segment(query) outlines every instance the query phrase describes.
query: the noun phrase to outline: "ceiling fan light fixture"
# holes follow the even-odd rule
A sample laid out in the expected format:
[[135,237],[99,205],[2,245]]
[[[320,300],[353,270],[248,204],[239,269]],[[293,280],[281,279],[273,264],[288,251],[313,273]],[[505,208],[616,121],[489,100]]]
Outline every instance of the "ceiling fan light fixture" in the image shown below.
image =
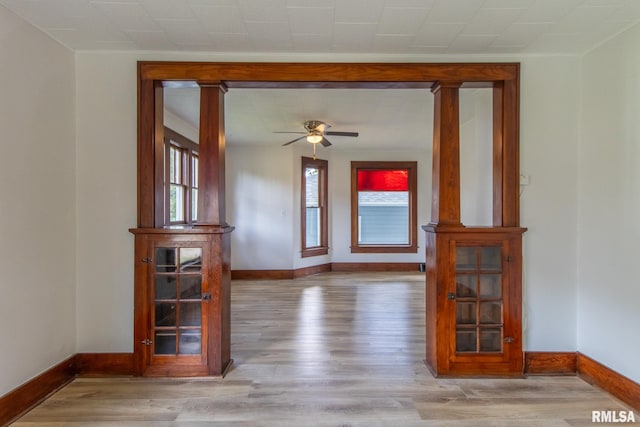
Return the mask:
[[311,143],[312,144],[316,144],[321,142],[323,138],[322,134],[308,134],[306,138],[307,142]]

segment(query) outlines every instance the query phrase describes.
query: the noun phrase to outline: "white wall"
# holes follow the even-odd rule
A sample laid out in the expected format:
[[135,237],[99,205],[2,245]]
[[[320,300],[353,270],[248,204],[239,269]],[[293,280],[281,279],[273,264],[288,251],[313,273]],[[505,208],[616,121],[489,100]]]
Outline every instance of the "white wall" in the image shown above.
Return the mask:
[[232,234],[231,265],[233,270],[292,269],[294,250],[299,256],[299,244],[295,246],[293,240],[293,233],[295,218],[293,204],[293,166],[291,151],[260,147],[235,147],[227,146],[226,159],[227,222],[236,227]]
[[0,147],[0,266],[0,323],[2,327],[0,334],[0,396],[39,373],[75,353],[75,218],[74,55],[0,5],[0,80],[3,84],[0,100]]
[[530,177],[530,184],[521,188],[521,224],[529,229],[524,236],[524,273],[523,284],[525,343],[525,350],[548,351],[576,351],[576,299],[577,295],[576,282],[577,155],[580,89],[580,61],[578,57],[541,57],[524,59],[521,68],[520,150],[521,154],[521,173]]
[[[133,241],[127,230],[136,223],[135,167],[136,107],[136,60],[243,60],[237,56],[185,54],[157,55],[134,53],[77,53],[78,205],[78,351],[132,351],[133,278]],[[521,104],[521,150],[523,171],[531,176],[531,183],[522,194],[522,224],[530,229],[525,236],[524,296],[526,307],[525,350],[576,350],[576,241],[577,145],[580,59],[570,57],[497,58],[497,60],[522,61]],[[298,222],[296,194],[285,195],[284,180],[299,186],[299,156],[303,153],[294,149],[291,157],[267,150],[263,153],[244,153],[234,159],[234,150],[228,146],[228,174],[240,174],[246,159],[248,170],[258,171],[259,157],[277,165],[280,171],[264,170],[277,184],[280,209],[270,207],[275,227],[280,227],[283,209],[288,222],[294,224],[291,238],[273,243],[278,247],[250,249],[262,253],[273,249],[277,255],[268,260],[263,258],[251,268],[300,268],[313,261],[296,259],[299,249]],[[348,162],[362,156],[335,151],[330,154],[330,180],[337,186],[331,208],[331,221],[348,216],[346,186],[341,184],[348,181]],[[370,258],[365,254],[350,254],[346,225],[333,224],[330,257],[335,262],[355,262],[371,259],[389,261],[414,260],[404,255]],[[240,213],[232,200],[228,200],[228,222],[238,227],[232,234],[232,262],[235,269],[246,269],[251,264],[241,264],[239,238],[251,245],[252,241],[242,235],[245,224],[237,217]],[[420,193],[430,188],[430,160],[425,160],[419,180]],[[371,153],[370,160],[407,159],[409,153],[399,152]],[[421,225],[430,220],[427,199],[419,214]],[[419,233],[421,250],[414,258],[421,261],[424,253],[423,233]],[[296,56],[264,58],[268,60],[296,60]],[[229,175],[228,187],[232,189],[234,177]],[[284,237],[284,229],[280,228],[277,234]],[[329,57],[313,59],[330,61]],[[285,247],[291,247],[288,257]],[[102,227],[91,227],[98,222]]]
[[128,229],[136,226],[136,135],[137,123],[136,96],[136,64],[132,57],[123,57],[119,55],[89,55],[77,54],[76,78],[77,108],[77,234],[77,347],[78,352],[132,352],[133,326],[133,238]]
[[638,274],[638,246],[640,237],[640,26],[636,26],[585,56],[583,62],[581,143],[579,160],[578,283],[578,350],[639,383],[640,369],[637,356],[640,352],[639,328],[640,322],[640,282]]

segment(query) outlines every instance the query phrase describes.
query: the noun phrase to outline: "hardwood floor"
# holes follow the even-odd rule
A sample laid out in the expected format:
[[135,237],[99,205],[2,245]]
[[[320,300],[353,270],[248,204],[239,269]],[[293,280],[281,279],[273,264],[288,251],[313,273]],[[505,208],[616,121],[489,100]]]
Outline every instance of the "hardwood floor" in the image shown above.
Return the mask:
[[232,426],[473,426],[591,426],[592,410],[629,410],[609,395],[576,377],[533,377],[525,379],[434,379],[424,364],[424,275],[420,273],[326,273],[301,279],[274,281],[233,281],[232,286],[232,354],[234,366],[224,379],[78,378],[20,419],[14,426],[192,426],[209,425]]

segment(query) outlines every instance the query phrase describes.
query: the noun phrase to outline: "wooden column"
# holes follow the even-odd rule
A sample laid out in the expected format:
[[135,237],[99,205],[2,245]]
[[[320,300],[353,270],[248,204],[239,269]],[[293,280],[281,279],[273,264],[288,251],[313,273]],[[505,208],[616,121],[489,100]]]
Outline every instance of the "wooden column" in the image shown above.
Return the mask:
[[434,121],[432,187],[432,199],[431,224],[449,227],[462,227],[460,220],[460,159],[459,136],[459,89],[462,82],[437,82],[432,89],[434,96]]
[[516,78],[495,84],[493,90],[493,227],[519,227],[520,223],[519,202],[519,121],[518,79]]
[[220,82],[212,83],[199,83],[201,88],[200,103],[199,161],[198,182],[199,189],[198,194],[198,211],[197,226],[226,226],[225,197],[225,141],[224,118],[224,95],[227,91],[226,86]]
[[137,154],[138,164],[138,227],[145,228],[162,227],[164,223],[164,197],[163,193],[164,175],[164,138],[163,115],[163,89],[162,82],[150,80],[141,80],[138,89],[138,113],[139,117],[138,136],[138,150]]
[[209,232],[208,238],[211,246],[211,259],[206,273],[211,292],[211,301],[205,317],[209,325],[209,333],[206,351],[208,355],[208,375],[222,376],[232,363],[230,352],[230,233],[234,229],[226,223],[225,198],[225,140],[224,117],[224,96],[227,91],[226,85],[221,82],[199,82],[201,94],[200,99],[199,161],[198,180],[198,211],[196,229]]

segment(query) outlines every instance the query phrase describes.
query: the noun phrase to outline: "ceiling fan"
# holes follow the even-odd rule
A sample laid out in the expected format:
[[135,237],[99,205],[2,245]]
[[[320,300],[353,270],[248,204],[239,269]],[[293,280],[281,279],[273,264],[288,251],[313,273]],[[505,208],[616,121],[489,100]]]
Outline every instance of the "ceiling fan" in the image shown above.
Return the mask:
[[357,132],[348,132],[328,131],[327,129],[332,126],[319,120],[311,120],[304,122],[305,132],[273,132],[276,133],[293,133],[302,134],[304,135],[283,144],[284,147],[303,139],[312,144],[314,148],[314,159],[315,157],[315,149],[317,144],[319,143],[325,147],[329,147],[333,144],[324,137],[327,136],[337,136],[358,137],[359,133]]

